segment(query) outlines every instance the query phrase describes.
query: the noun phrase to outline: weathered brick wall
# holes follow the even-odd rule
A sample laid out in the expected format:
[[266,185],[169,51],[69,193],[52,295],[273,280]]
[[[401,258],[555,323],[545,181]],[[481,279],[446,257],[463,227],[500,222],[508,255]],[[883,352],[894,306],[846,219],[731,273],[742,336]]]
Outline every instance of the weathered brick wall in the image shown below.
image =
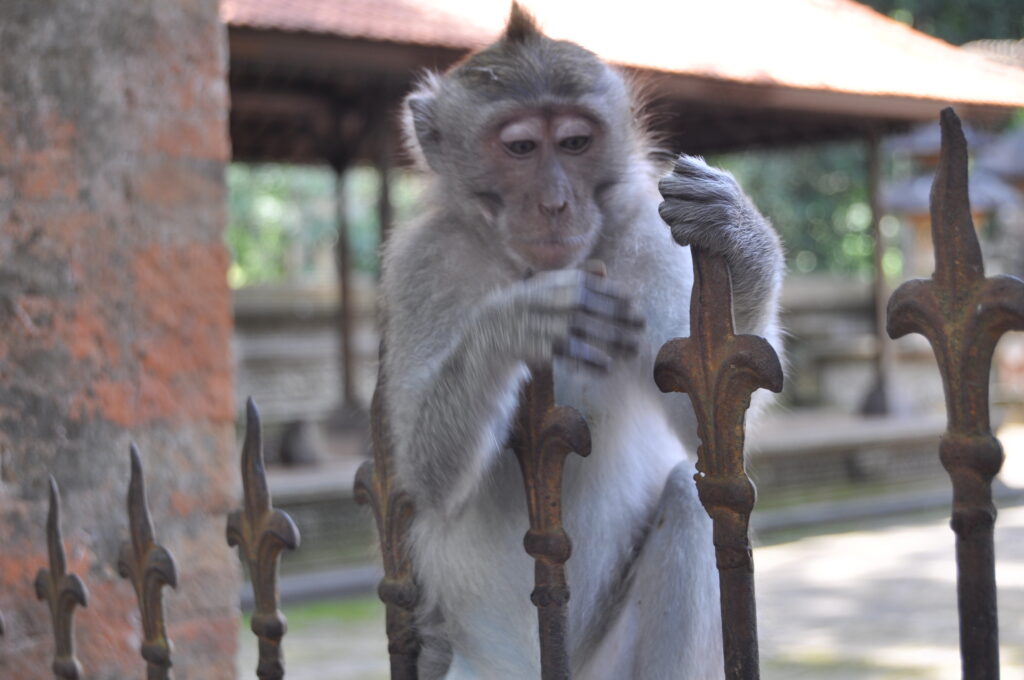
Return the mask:
[[115,573],[118,546],[127,536],[125,505],[130,440],[140,446],[157,537],[177,558],[180,586],[164,592],[177,680],[232,678],[238,620],[235,601],[239,578],[235,555],[224,543],[224,515],[235,505],[237,480],[229,348],[231,299],[226,284],[224,165],[228,158],[225,30],[218,20],[217,0],[4,0],[0,8],[0,607],[8,630],[0,642],[0,678],[48,678],[52,650],[47,609],[35,599],[32,583],[37,570],[45,565],[46,478],[54,473],[63,491],[63,524],[69,567],[87,582],[90,603],[76,615],[79,656],[87,678],[142,678],[139,621],[132,587]]

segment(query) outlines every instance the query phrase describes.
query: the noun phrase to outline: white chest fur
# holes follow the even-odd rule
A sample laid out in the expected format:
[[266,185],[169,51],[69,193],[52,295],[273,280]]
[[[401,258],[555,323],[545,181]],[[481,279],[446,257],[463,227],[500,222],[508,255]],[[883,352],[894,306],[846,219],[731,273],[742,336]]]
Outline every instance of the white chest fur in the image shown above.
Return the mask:
[[[566,566],[570,586],[569,631],[570,647],[579,643],[597,621],[612,589],[624,574],[670,469],[686,456],[668,422],[652,381],[641,381],[635,365],[601,378],[575,377],[556,371],[556,401],[579,409],[591,427],[592,451],[587,460],[571,454],[565,467],[563,521],[573,543],[573,554]],[[521,477],[514,455],[505,451],[499,458],[465,511],[453,517],[421,516],[414,527],[415,560],[419,577],[438,601],[429,603],[446,615],[445,632],[460,652],[459,666],[481,678],[526,677],[523,665],[537,659],[537,614],[528,597],[533,588],[533,563],[521,544],[529,525]],[[458,611],[458,621],[449,613]]]

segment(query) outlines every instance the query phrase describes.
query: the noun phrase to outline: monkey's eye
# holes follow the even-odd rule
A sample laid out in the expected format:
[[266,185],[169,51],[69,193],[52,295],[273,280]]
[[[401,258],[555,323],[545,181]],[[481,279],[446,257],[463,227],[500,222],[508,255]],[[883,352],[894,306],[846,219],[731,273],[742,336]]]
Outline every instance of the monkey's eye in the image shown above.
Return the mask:
[[525,156],[534,151],[537,145],[535,141],[526,139],[521,140],[515,140],[504,143],[506,150],[511,154],[515,156]]
[[589,146],[591,139],[590,135],[577,135],[564,138],[559,144],[562,149],[572,153],[579,153],[583,151]]

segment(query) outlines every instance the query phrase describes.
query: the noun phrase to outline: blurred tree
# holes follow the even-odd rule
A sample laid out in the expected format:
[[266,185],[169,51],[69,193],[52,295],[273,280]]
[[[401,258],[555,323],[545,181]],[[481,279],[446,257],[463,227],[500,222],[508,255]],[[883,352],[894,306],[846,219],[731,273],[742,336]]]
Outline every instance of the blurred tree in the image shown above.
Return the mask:
[[[232,254],[229,281],[232,287],[290,282],[299,283],[322,283],[334,280],[336,273],[332,258],[333,246],[336,237],[335,188],[333,171],[327,166],[234,163],[228,169],[229,219],[226,240]],[[377,207],[379,180],[376,170],[361,165],[346,173],[350,246],[355,270],[376,272],[379,229]],[[397,172],[391,188],[396,219],[406,219],[422,181],[408,172]]]
[[326,252],[330,267],[330,250],[335,234],[333,203],[333,174],[327,167],[268,164],[252,165],[235,163],[228,168],[229,217],[226,239],[233,258],[229,273],[229,282],[232,287],[308,279],[318,274],[317,251]]
[[968,2],[951,2],[947,0],[862,0],[867,5],[882,13],[909,25],[918,30],[956,45],[975,40],[987,38],[998,39],[1019,39],[1024,37],[1024,4],[1019,0],[972,0]]
[[863,143],[853,142],[789,149],[747,152],[718,156],[708,160],[731,171],[761,210],[777,228],[786,246],[790,272],[803,274],[821,271],[856,273],[870,271],[872,246],[865,174],[865,149]]
[[[710,160],[732,171],[763,212],[772,220],[785,241],[790,272],[797,274],[826,271],[841,273],[868,273],[871,268],[870,212],[867,203],[864,142],[852,142],[805,148],[747,152],[720,156]],[[1024,36],[1024,4],[1019,0],[974,0],[955,4],[946,0],[866,0],[865,4],[919,30],[954,44],[985,38],[1018,39]],[[900,276],[902,267],[902,256],[899,247],[887,246],[883,261],[887,275]],[[910,173],[907,164],[893,166],[893,159],[886,158],[883,176],[900,178]],[[892,220],[883,220],[883,234],[890,239],[899,232]],[[1024,124],[1024,111],[1020,111],[1011,124]]]
[[[757,204],[778,228],[786,245],[790,271],[795,274],[825,272],[868,274],[871,267],[871,242],[866,191],[864,143],[857,141],[804,148],[746,152],[719,156],[708,160],[732,171]],[[335,276],[330,256],[335,238],[333,173],[326,167],[232,164],[228,171],[230,210],[227,240],[234,256],[228,279],[233,287],[274,282],[321,280]],[[974,0],[958,3],[947,0],[866,0],[865,4],[915,28],[955,44],[983,38],[1021,38],[1024,34],[1024,7],[1021,0]],[[347,172],[349,202],[348,213],[353,266],[360,271],[376,272],[379,229],[377,207],[379,179],[374,168],[361,166]],[[409,218],[412,203],[422,184],[422,178],[406,171],[396,171],[391,190],[397,224]],[[901,259],[899,249],[890,247],[885,254],[886,274],[900,275]],[[883,229],[890,238],[897,232],[883,223]],[[908,170],[896,167],[894,173],[897,177]],[[1015,120],[1024,125],[1024,111]]]

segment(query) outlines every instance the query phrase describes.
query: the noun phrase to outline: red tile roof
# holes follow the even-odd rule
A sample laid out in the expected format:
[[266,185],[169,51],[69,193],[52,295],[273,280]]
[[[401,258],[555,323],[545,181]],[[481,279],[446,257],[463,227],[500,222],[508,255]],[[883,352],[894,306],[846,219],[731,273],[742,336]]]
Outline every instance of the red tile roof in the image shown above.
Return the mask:
[[[564,0],[547,3],[526,1],[549,36],[574,40],[609,60],[624,65],[727,82],[758,84],[801,90],[904,97],[982,105],[1024,106],[1024,70],[995,62],[922,34],[851,0],[633,0],[617,3],[596,3],[591,0]],[[221,0],[221,15],[230,26],[334,35],[342,37],[472,49],[487,43],[499,33],[510,7],[510,0]]]

